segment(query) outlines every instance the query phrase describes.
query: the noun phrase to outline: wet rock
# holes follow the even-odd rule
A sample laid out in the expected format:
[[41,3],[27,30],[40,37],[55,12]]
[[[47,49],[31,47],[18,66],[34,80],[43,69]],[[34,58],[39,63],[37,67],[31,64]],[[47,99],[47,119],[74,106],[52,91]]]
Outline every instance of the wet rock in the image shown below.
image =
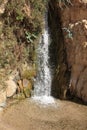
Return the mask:
[[87,102],[87,68],[85,68],[81,71],[83,72],[80,72],[80,76],[79,74],[78,79],[74,92],[75,91],[77,96],[80,98],[83,98],[81,99],[85,102]]

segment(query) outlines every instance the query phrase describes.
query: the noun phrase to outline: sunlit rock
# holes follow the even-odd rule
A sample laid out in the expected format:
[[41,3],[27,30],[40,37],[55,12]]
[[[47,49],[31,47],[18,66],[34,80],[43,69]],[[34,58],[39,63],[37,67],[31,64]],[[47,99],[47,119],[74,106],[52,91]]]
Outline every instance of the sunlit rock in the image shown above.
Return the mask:
[[16,83],[14,82],[13,77],[9,76],[11,77],[6,81],[7,88],[6,89],[6,93],[7,97],[11,97],[12,96],[16,93],[17,87]]

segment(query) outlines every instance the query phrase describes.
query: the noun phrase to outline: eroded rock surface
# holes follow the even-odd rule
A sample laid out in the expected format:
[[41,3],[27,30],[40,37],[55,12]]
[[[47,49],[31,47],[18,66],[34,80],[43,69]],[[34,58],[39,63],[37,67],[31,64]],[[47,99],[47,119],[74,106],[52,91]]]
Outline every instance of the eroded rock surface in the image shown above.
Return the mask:
[[[57,87],[56,88],[58,88],[61,90],[60,93],[62,93],[62,88],[63,88],[64,84],[68,86],[69,86],[70,92],[72,96],[74,96],[78,97],[84,101],[87,102],[87,1],[85,0],[71,0],[71,3],[67,3],[66,5],[62,2],[60,3],[60,7],[57,1],[57,3],[52,0],[51,1],[50,6],[51,10],[50,11],[55,15],[53,15],[49,13],[50,17],[50,20],[54,21],[51,23],[53,24],[57,27],[55,30],[55,35],[58,35],[55,37],[61,37],[63,38],[59,38],[59,41],[55,39],[55,43],[57,47],[56,51],[56,57],[58,57],[58,59],[56,58],[58,62],[57,63],[56,70],[58,70],[58,65],[60,65],[59,68],[60,68],[58,73],[58,71],[55,72],[56,74],[54,79],[56,78],[53,83],[54,92],[55,91],[59,89],[55,89],[55,85],[55,83]],[[69,84],[64,83],[64,76],[65,77],[69,76],[70,78],[71,79],[67,78],[65,80],[68,81],[70,80],[71,81],[67,83]],[[65,61],[65,66],[68,68],[61,67],[61,66]],[[64,48],[65,47],[66,54],[66,58],[65,60]],[[61,78],[62,80],[63,81],[59,84],[56,82],[60,82]],[[63,30],[60,32],[60,31],[58,27],[59,27]],[[65,75],[68,71],[69,75]],[[64,47],[62,47],[63,43],[64,41]],[[60,35],[58,34],[61,33],[62,34]],[[60,39],[64,39],[60,41]],[[67,87],[64,87],[65,88],[67,89]],[[51,28],[52,30],[52,27]],[[60,81],[57,81],[58,80]],[[58,91],[57,92],[58,94]]]
[[[83,3],[82,3],[78,1],[74,0],[73,2],[73,6],[69,7],[71,8],[66,9],[65,8],[63,12],[61,12],[62,25],[64,29],[65,28],[70,32],[66,32],[64,31],[65,44],[66,48],[67,56],[68,66],[68,70],[69,68],[71,72],[70,85],[70,90],[72,94],[82,99],[86,102],[87,102],[87,10],[86,3],[87,1],[83,1]],[[71,33],[71,37],[69,37],[69,33]],[[63,17],[66,16],[67,14],[67,17]]]

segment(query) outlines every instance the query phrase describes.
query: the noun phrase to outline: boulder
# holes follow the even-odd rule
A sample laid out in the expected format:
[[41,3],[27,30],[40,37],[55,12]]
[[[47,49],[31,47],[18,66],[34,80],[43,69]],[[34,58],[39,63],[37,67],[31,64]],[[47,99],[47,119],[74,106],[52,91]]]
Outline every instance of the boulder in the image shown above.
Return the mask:
[[9,80],[6,81],[7,86],[6,90],[6,94],[8,98],[13,96],[16,92],[17,88],[17,86],[13,79],[13,77],[10,77]]

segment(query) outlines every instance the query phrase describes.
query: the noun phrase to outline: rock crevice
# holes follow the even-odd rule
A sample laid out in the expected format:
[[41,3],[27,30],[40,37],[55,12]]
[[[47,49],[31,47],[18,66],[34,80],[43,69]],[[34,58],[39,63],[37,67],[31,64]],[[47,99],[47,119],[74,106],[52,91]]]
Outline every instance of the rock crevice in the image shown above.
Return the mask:
[[49,26],[51,34],[51,42],[52,40],[50,47],[50,61],[53,67],[52,69],[54,70],[53,77],[52,86],[52,90],[51,92],[53,96],[57,98],[59,97],[63,99],[67,98],[66,97],[66,94],[65,94],[67,90],[67,76],[68,72],[66,71],[68,71],[67,66],[67,60],[66,49],[64,43],[64,39],[62,27],[62,23],[61,18],[60,11],[57,7],[56,9],[56,5],[54,5],[54,1],[52,1],[49,3],[48,20]]

